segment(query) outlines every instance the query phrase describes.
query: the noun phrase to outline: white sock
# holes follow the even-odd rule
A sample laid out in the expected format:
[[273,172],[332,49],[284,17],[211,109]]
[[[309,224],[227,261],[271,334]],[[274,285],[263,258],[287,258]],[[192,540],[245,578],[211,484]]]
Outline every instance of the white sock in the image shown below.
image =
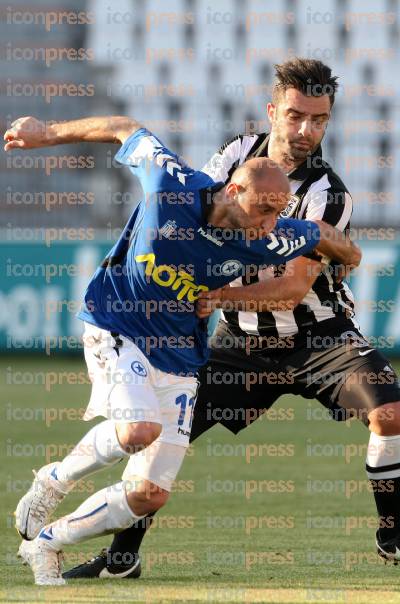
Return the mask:
[[63,482],[76,481],[100,469],[114,464],[118,461],[125,457],[129,457],[120,444],[117,437],[115,423],[110,420],[106,420],[95,426],[83,437],[70,454],[66,456],[57,468],[57,479]]
[[137,516],[130,508],[127,500],[124,481],[105,488],[95,493],[81,504],[76,511],[46,526],[39,534],[38,539],[45,539],[50,546],[58,551],[66,545],[71,545],[92,538],[128,528],[145,516]]
[[400,435],[388,436],[381,436],[371,432],[367,453],[366,464],[367,475],[369,479],[373,480],[392,479],[400,477]]

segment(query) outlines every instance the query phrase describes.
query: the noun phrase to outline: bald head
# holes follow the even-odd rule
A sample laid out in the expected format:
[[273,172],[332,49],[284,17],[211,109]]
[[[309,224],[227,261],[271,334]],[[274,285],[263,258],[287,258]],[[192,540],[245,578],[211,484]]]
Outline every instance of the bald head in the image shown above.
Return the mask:
[[214,205],[212,219],[216,225],[233,228],[244,229],[248,238],[266,237],[274,228],[280,213],[286,208],[290,195],[290,185],[287,177],[275,162],[267,158],[251,158],[235,170],[228,184],[213,197]]
[[264,157],[249,159],[235,170],[231,178],[231,182],[236,184],[246,189],[250,188],[255,189],[260,193],[272,194],[274,196],[278,195],[284,199],[290,192],[290,187],[288,178],[277,164],[273,161]]

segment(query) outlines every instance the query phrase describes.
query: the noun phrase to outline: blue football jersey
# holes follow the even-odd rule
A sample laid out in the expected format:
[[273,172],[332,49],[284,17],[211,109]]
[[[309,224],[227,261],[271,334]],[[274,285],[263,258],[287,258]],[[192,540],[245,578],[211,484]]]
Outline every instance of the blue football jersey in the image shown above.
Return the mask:
[[166,372],[182,375],[193,375],[207,360],[207,321],[198,319],[195,313],[195,303],[199,292],[224,286],[250,269],[255,271],[268,265],[277,264],[312,251],[319,241],[319,228],[315,223],[290,219],[278,220],[277,228],[268,238],[251,241],[244,239],[242,230],[224,229],[210,225],[206,218],[213,194],[224,183],[216,183],[206,174],[186,166],[151,133],[141,128],[128,138],[116,155],[116,161],[129,167],[140,180],[144,195],[143,199],[133,212],[120,237],[101,266],[96,271],[86,291],[80,318],[101,328],[124,335],[136,344],[154,366]]

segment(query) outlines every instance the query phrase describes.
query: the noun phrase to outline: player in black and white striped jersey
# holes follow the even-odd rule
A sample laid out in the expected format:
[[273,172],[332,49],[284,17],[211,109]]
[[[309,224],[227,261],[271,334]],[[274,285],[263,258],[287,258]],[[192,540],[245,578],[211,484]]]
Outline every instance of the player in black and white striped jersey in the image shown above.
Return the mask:
[[[332,275],[335,267],[333,262],[328,267],[324,267],[302,300],[292,311],[278,311],[258,313],[245,311],[224,313],[226,320],[248,334],[282,337],[294,335],[305,327],[331,318],[345,316],[351,319],[354,315],[354,302],[352,294],[345,281],[338,282]],[[299,167],[295,168],[288,173],[292,194],[292,198],[285,212],[285,216],[308,219],[321,219],[343,231],[348,230],[352,211],[352,199],[344,184],[322,157],[321,145],[316,148]],[[210,160],[203,169],[215,179],[226,182],[236,167],[251,157],[268,156],[268,149],[271,135],[266,133],[258,135],[240,135],[223,146]],[[268,275],[259,274],[239,277],[231,286],[247,285],[261,280]],[[274,269],[275,275],[282,275],[285,265]],[[304,265],[304,260],[289,267]]]
[[[260,273],[241,276],[231,287],[202,295],[198,305],[198,314],[206,318],[214,307],[226,309],[212,340],[210,361],[200,372],[200,386],[192,424],[191,442],[218,422],[237,435],[284,394],[297,394],[309,399],[317,398],[338,421],[354,414],[367,425],[371,432],[367,461],[367,473],[373,488],[380,526],[377,536],[378,553],[388,559],[400,560],[400,389],[397,378],[387,359],[370,345],[360,332],[354,314],[353,296],[346,283],[335,278],[341,269],[328,259],[311,255],[288,262],[273,273],[267,268]],[[337,84],[329,68],[318,61],[295,59],[277,67],[277,82],[274,88],[272,103],[267,107],[271,125],[271,134],[240,135],[222,147],[203,168],[214,180],[226,182],[236,167],[251,157],[266,156],[274,160],[289,176],[293,197],[284,215],[309,219],[321,219],[344,231],[349,229],[352,206],[351,196],[342,181],[322,158],[321,143],[329,120]],[[148,522],[139,524],[116,535],[110,549],[88,562],[66,573],[67,578],[96,578],[100,575],[129,577],[129,565],[133,569],[141,541],[152,518]],[[369,375],[375,375],[377,380],[368,380]]]
[[[213,338],[213,353],[207,367],[203,368],[192,438],[209,427],[209,415],[236,433],[245,426],[247,421],[225,421],[222,401],[226,401],[225,409],[245,407],[262,411],[284,393],[299,394],[306,398],[317,398],[339,420],[355,414],[371,431],[366,468],[373,489],[380,522],[377,538],[378,553],[388,559],[400,560],[400,388],[397,377],[387,359],[371,346],[359,331],[354,312],[354,298],[346,282],[336,278],[341,269],[334,263],[311,254],[273,269],[275,280],[267,272],[239,277],[228,290],[206,294],[199,304],[200,316],[206,317],[211,308],[223,308],[223,318]],[[293,197],[284,215],[307,219],[321,219],[343,231],[349,231],[353,200],[344,184],[322,157],[321,143],[328,123],[337,85],[328,67],[319,62],[295,59],[277,67],[277,78],[272,101],[267,107],[271,128],[270,134],[240,135],[222,147],[203,169],[215,179],[228,180],[236,165],[252,157],[265,156],[275,161],[288,175]],[[231,384],[216,383],[216,376],[228,368],[239,381],[243,372],[252,375],[239,389],[235,378]],[[253,378],[266,372],[279,373],[277,366],[283,375],[267,388]],[[275,302],[279,290],[281,302],[292,300],[291,308],[282,310]],[[215,416],[216,405],[221,413]]]

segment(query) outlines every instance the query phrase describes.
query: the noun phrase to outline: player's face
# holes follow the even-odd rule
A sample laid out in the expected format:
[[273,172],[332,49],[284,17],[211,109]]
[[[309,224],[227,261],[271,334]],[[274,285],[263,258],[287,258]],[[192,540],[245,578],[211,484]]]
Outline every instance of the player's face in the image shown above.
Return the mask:
[[268,183],[262,180],[256,185],[247,187],[239,192],[236,198],[237,203],[232,208],[234,213],[233,218],[236,228],[241,228],[246,230],[246,234],[249,239],[260,238],[267,236],[275,227],[280,214],[286,207],[290,197],[290,190],[288,185],[287,189],[281,186],[281,191],[271,191]]
[[329,96],[325,95],[319,97],[307,96],[291,87],[282,93],[276,105],[268,104],[267,110],[271,125],[271,134],[274,145],[278,145],[279,151],[291,161],[301,163],[316,149],[322,140],[330,117],[331,110]]

